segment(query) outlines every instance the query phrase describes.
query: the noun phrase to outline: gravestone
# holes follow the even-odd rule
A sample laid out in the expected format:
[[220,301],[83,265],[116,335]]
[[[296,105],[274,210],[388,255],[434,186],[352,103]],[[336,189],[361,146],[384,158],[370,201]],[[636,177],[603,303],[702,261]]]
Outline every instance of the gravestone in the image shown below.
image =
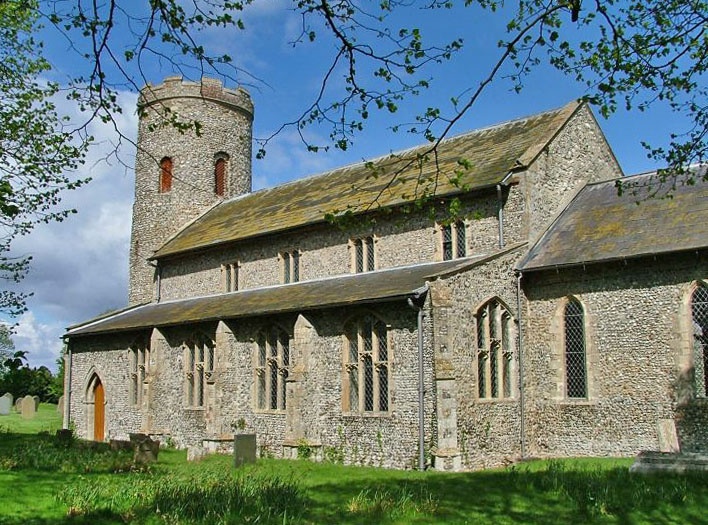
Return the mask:
[[234,437],[234,466],[239,467],[245,464],[256,462],[256,434],[236,434]]
[[57,405],[57,409],[56,409],[58,413],[63,414],[64,410],[64,397],[63,395],[59,397]]
[[69,448],[73,444],[74,438],[73,433],[71,429],[61,429],[56,431],[56,441],[58,445],[65,448]]
[[15,406],[16,412],[21,413],[22,406],[22,402],[23,398],[20,397],[15,400]]
[[38,411],[39,406],[40,402],[40,398],[39,397],[35,395],[36,396],[32,396],[33,401],[34,399],[35,407],[35,412]]
[[5,393],[0,399],[0,415],[9,415],[13,405],[13,396],[9,393]]
[[21,414],[24,419],[34,419],[36,412],[36,407],[34,398],[28,395],[22,398],[21,409]]
[[133,445],[134,449],[134,456],[133,461],[137,464],[144,464],[157,461],[159,450],[160,441],[153,441],[147,434],[134,433],[129,434],[130,441]]

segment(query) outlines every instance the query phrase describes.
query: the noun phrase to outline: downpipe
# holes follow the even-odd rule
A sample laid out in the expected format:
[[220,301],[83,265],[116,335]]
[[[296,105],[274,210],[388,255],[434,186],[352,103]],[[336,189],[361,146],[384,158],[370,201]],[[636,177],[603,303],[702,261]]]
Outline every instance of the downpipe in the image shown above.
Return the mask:
[[524,378],[523,343],[523,327],[521,301],[521,285],[522,273],[518,270],[516,273],[517,318],[518,326],[517,330],[518,344],[519,381],[520,422],[520,438],[521,458],[526,459],[525,413]]
[[[417,312],[418,351],[418,423],[419,443],[418,468],[421,472],[425,470],[425,456],[424,449],[425,433],[424,410],[424,397],[425,393],[424,382],[424,364],[423,360],[424,356],[423,339],[423,307],[411,298],[407,299],[408,306]],[[421,296],[416,297],[419,300]]]
[[72,353],[70,345],[65,340],[64,344],[65,364],[65,373],[64,396],[65,400],[62,429],[70,429],[71,411],[72,378]]

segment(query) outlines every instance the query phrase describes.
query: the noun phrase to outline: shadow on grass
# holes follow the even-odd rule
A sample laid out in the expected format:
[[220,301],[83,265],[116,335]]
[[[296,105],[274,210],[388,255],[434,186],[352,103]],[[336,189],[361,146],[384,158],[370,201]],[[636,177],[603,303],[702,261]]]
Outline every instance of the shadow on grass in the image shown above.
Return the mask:
[[[612,523],[705,523],[704,510],[708,504],[708,476],[704,474],[646,476],[630,474],[626,468],[574,470],[563,467],[561,463],[550,462],[546,470],[532,472],[517,468],[500,471],[453,474],[439,474],[431,473],[419,479],[379,480],[373,485],[365,480],[322,483],[312,487],[318,501],[349,502],[344,506],[320,505],[309,510],[305,516],[314,523],[478,523],[534,523],[541,524],[601,522]],[[408,494],[413,500],[402,515],[382,514],[376,504],[361,505],[359,494],[372,501],[376,494]]]

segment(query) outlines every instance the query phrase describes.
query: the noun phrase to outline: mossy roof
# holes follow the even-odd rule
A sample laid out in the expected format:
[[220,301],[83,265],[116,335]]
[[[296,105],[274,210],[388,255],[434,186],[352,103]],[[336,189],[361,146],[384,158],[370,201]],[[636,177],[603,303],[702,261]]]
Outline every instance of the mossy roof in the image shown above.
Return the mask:
[[[686,182],[686,175],[662,177],[655,172],[587,185],[580,191],[519,264],[520,269],[528,271],[569,266],[704,248],[708,246],[708,183],[705,179],[706,167],[692,171],[693,185]],[[623,188],[620,195],[618,183]]]
[[[467,133],[441,142],[435,154],[427,154],[432,145],[422,146],[367,162],[344,167],[319,175],[306,178],[225,201],[211,209],[181,230],[156,251],[153,258],[157,259],[177,254],[287,230],[324,221],[326,214],[334,212],[362,213],[376,207],[390,207],[413,201],[422,195],[444,196],[489,187],[501,182],[510,171],[524,168],[531,163],[582,104],[574,102],[561,108]],[[458,181],[454,180],[457,172],[463,172]]]
[[343,275],[329,278],[186,299],[139,305],[133,308],[116,312],[69,328],[64,336],[73,337],[195,323],[294,312],[302,312],[315,309],[402,300],[422,294],[427,281],[466,270],[512,251],[520,249],[521,245],[515,245],[489,256],[482,255],[435,263],[428,263],[364,273]]

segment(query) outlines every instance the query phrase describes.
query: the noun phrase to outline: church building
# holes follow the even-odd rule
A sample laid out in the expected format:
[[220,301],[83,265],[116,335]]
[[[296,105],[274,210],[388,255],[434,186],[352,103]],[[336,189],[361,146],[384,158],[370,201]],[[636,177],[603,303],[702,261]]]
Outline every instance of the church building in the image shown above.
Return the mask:
[[[498,466],[529,457],[632,456],[643,450],[708,451],[708,190],[703,167],[692,167],[694,184],[652,173],[625,177],[588,106],[578,103],[445,139],[434,151],[429,144],[255,192],[251,188],[253,104],[248,94],[207,78],[196,84],[176,77],[142,90],[130,258],[129,307],[67,329],[65,425],[73,424],[80,438],[100,440],[122,439],[139,432],[194,452],[230,450],[236,433],[255,434],[259,455],[294,459],[305,448],[318,460],[398,468],[432,468],[451,471]],[[199,135],[160,124],[167,111],[180,119],[200,122]]]

